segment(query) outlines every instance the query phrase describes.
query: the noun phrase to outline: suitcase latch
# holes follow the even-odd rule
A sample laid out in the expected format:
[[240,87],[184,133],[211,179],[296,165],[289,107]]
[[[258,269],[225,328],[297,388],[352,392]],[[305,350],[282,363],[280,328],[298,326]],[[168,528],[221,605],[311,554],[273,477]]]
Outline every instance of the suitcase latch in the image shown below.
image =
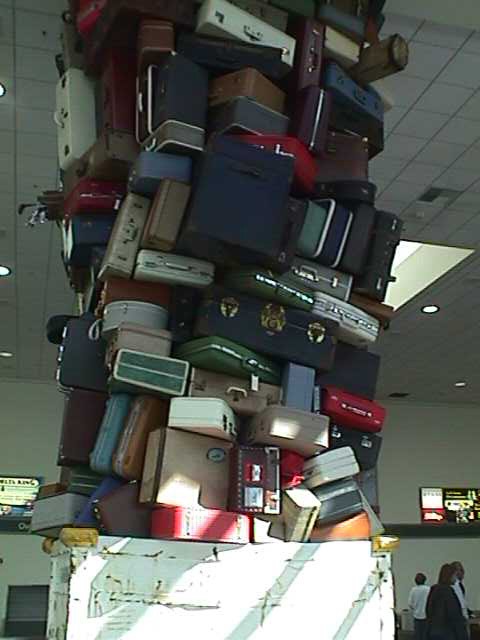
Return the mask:
[[364,436],[361,441],[361,445],[362,447],[371,449],[373,445],[372,446],[372,442],[368,437]]
[[259,42],[257,41],[262,41],[264,37],[263,33],[254,29],[249,25],[244,25],[244,32],[247,37],[254,41]]
[[362,417],[368,418],[372,418],[372,412],[367,411],[346,403],[341,403],[342,410],[343,409],[349,411],[358,415]]

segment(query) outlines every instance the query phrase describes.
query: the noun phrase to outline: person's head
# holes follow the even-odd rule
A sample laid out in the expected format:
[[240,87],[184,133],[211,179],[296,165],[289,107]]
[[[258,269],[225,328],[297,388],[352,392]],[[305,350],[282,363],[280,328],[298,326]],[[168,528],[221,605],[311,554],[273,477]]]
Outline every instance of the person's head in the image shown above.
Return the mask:
[[438,582],[439,585],[452,585],[456,578],[456,571],[455,567],[451,564],[445,563],[441,568],[439,573]]
[[464,568],[461,562],[459,561],[455,561],[451,563],[454,568],[456,573],[456,577],[460,580],[463,580],[464,578],[465,573]]
[[417,586],[424,585],[426,582],[426,576],[422,573],[417,573],[415,577],[415,582]]

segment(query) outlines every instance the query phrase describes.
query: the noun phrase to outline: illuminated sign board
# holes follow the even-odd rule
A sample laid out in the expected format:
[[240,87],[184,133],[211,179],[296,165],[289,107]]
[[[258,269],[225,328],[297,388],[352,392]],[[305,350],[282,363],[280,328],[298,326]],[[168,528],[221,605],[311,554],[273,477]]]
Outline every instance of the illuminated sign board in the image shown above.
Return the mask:
[[43,478],[35,477],[5,476],[0,476],[0,522],[10,519],[27,518],[31,518],[33,511],[33,505],[37,497]]
[[421,516],[422,522],[435,523],[452,523],[459,524],[480,523],[480,489],[472,488],[420,488],[420,495]]

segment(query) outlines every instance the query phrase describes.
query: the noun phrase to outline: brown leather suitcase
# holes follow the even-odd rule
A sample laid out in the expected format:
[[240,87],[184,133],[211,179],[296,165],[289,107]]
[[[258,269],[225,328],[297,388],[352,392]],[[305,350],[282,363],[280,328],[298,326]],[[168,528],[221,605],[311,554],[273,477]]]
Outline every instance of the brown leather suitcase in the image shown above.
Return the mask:
[[350,69],[349,73],[353,79],[361,85],[365,85],[397,73],[403,70],[407,67],[409,59],[409,46],[407,41],[397,33],[381,41],[377,44],[372,45],[363,49],[361,53],[359,62]]
[[248,97],[273,110],[281,113],[285,113],[285,104],[286,96],[284,92],[258,71],[252,68],[248,68],[227,74],[212,80],[209,89],[209,105],[214,106],[225,103],[232,99],[242,96]]
[[170,251],[174,248],[179,230],[186,210],[191,191],[191,186],[173,180],[165,179],[161,183],[156,195],[153,201],[140,244],[141,249],[153,249],[163,251]]
[[324,43],[325,39],[325,26],[313,19],[309,18],[298,18],[290,18],[288,30],[289,35],[293,36],[297,41],[294,64],[293,70],[289,77],[289,85],[290,91],[294,94],[309,86],[320,86]]
[[168,420],[169,402],[152,396],[142,395],[134,399],[129,416],[113,457],[113,471],[119,476],[129,480],[141,480],[147,442],[150,432],[159,427],[166,427]]
[[356,293],[352,293],[349,300],[351,304],[365,311],[376,319],[378,319],[383,329],[388,329],[391,321],[395,314],[395,309],[390,306],[371,299]]
[[99,521],[100,525],[108,535],[126,537],[149,538],[151,525],[151,509],[139,503],[138,499],[139,495],[139,486],[137,482],[131,482],[117,489],[98,499],[94,504],[94,511]]
[[170,332],[165,330],[154,330],[138,324],[130,323],[121,323],[118,328],[110,337],[105,357],[106,365],[112,368],[116,354],[120,349],[128,349],[133,351],[167,357],[171,354],[172,336]]
[[99,318],[103,313],[103,308],[110,303],[122,300],[145,302],[168,308],[170,303],[170,295],[171,291],[170,287],[165,284],[130,280],[122,278],[110,278],[105,281],[102,292],[100,303],[96,310],[96,314]]
[[160,64],[165,56],[175,50],[175,35],[173,23],[161,20],[143,19],[140,24],[138,36],[137,51],[137,64],[138,76],[141,76],[144,69],[151,64]]
[[371,535],[371,526],[367,513],[363,512],[342,522],[324,525],[317,524],[310,535],[310,542],[338,541],[345,540],[363,540],[368,539]]
[[327,137],[326,147],[324,153],[319,156],[317,182],[326,182],[342,180],[368,180],[368,169],[369,151],[368,140],[359,136],[329,131]]

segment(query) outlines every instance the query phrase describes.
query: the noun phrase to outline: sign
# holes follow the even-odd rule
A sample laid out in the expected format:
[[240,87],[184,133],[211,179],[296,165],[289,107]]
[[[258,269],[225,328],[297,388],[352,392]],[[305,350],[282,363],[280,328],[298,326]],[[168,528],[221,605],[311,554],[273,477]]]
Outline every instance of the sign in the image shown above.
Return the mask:
[[42,482],[42,478],[36,477],[0,476],[0,523],[6,520],[14,519],[19,520],[30,519],[33,512],[33,505],[37,497]]
[[421,514],[422,522],[437,523],[452,523],[459,524],[480,523],[480,489],[472,488],[421,488],[420,491]]

